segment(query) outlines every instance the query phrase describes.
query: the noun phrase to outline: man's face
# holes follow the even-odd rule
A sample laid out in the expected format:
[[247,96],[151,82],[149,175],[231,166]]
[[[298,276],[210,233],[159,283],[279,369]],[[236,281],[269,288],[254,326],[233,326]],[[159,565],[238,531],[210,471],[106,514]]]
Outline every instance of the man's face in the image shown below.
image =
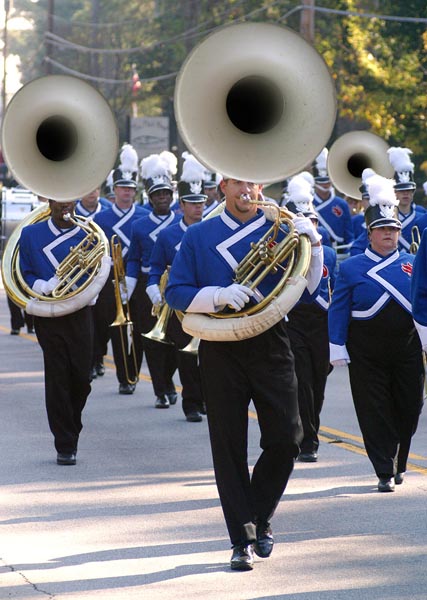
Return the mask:
[[51,211],[51,216],[53,221],[56,226],[62,229],[69,228],[74,226],[69,220],[64,219],[64,215],[68,214],[73,218],[74,214],[75,201],[58,202],[49,199],[49,203]]
[[333,189],[330,182],[325,182],[327,183],[315,183],[315,190],[318,196],[323,200],[325,200],[329,198],[331,194]]
[[180,202],[184,217],[184,220],[187,225],[190,225],[195,223],[201,221],[203,214],[203,210],[205,206],[205,202],[194,202],[182,201]]
[[226,206],[230,213],[242,222],[245,222],[251,219],[256,213],[257,209],[257,205],[248,201],[249,200],[258,200],[258,197],[262,190],[263,185],[234,179],[223,179],[220,184],[221,190],[225,197],[226,201]]
[[115,198],[115,204],[121,209],[128,209],[133,204],[136,192],[136,188],[131,187],[114,186]]
[[395,195],[399,202],[399,206],[398,207],[400,211],[404,213],[409,212],[413,199],[414,194],[414,190],[399,190],[401,191],[396,190]]
[[96,188],[96,189],[89,193],[83,196],[82,195],[81,201],[83,205],[87,210],[92,211],[96,209],[98,202],[100,192],[100,188]]
[[150,201],[152,204],[154,213],[158,215],[166,215],[169,213],[170,207],[172,200],[172,191],[165,189],[160,190],[156,190],[150,194]]

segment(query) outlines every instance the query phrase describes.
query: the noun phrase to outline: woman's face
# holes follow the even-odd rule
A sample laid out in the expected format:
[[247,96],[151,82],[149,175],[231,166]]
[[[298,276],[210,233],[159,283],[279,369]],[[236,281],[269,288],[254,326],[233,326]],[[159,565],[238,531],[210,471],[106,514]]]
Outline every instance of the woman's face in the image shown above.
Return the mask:
[[388,226],[380,227],[372,229],[369,233],[369,237],[372,249],[376,252],[384,256],[389,254],[397,248],[400,229]]

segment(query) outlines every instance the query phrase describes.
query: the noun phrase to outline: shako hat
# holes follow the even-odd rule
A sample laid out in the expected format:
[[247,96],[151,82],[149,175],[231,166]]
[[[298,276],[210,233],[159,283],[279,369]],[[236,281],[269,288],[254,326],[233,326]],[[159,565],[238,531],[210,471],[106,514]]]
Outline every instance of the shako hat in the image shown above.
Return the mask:
[[128,187],[137,188],[138,174],[138,156],[136,151],[132,145],[125,143],[122,147],[119,158],[120,162],[119,166],[113,171],[113,182],[114,186],[123,187]]
[[112,169],[106,179],[104,183],[104,193],[107,199],[113,198],[115,196],[113,186],[114,188],[114,183],[113,179],[114,169]]
[[392,147],[387,150],[390,163],[394,169],[395,186],[394,187],[396,191],[411,190],[416,190],[416,184],[413,178],[414,172],[414,164],[409,157],[413,153],[409,148],[396,147]]
[[171,163],[159,154],[153,154],[141,160],[140,166],[143,183],[148,196],[157,191],[162,190],[167,190],[173,193],[173,186],[170,178],[171,172]]
[[207,176],[207,172],[204,166],[192,155],[185,151],[182,155],[184,159],[182,170],[182,174],[177,187],[180,200],[187,202],[192,202],[197,203],[206,201],[207,196],[204,192],[205,179]]
[[398,201],[395,195],[394,180],[385,178],[375,173],[366,179],[366,184],[369,195],[369,205],[365,211],[365,220],[368,230],[380,227],[389,226],[401,229],[401,224],[398,218]]
[[322,184],[331,182],[328,173],[327,166],[328,154],[328,150],[325,146],[315,160],[315,169],[316,173],[314,177],[316,183]]
[[208,188],[212,189],[213,188],[217,188],[219,184],[222,179],[221,175],[217,173],[206,172],[207,176],[207,178],[204,182],[204,189]]
[[290,211],[296,214],[301,213],[306,217],[318,220],[318,217],[313,207],[313,189],[311,181],[306,175],[312,175],[307,172],[303,172],[292,177],[289,181],[287,189],[287,201],[285,207]]

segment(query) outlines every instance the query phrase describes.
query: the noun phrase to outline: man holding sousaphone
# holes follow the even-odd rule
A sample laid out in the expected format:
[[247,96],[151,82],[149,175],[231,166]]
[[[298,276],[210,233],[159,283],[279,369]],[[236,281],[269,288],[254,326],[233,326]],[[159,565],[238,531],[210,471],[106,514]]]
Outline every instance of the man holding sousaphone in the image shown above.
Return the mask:
[[[199,347],[199,360],[204,398],[206,403],[210,437],[216,481],[233,551],[230,565],[233,570],[249,570],[253,568],[254,552],[264,559],[271,554],[274,543],[270,520],[285,489],[299,451],[302,431],[298,408],[298,396],[293,357],[284,319],[279,317],[278,321],[262,330],[263,315],[250,338],[229,341],[209,341],[201,339]],[[225,200],[225,209],[221,214],[193,225],[184,234],[179,251],[172,265],[165,297],[172,308],[190,313],[217,313],[221,311],[241,311],[269,295],[284,273],[280,266],[273,270],[252,290],[249,280],[243,285],[235,282],[235,269],[253,245],[270,231],[271,223],[257,204],[263,185],[225,176],[220,184]],[[275,238],[267,243],[267,252],[287,238],[285,231],[291,229],[310,238],[307,279],[309,295],[317,290],[322,274],[323,254],[319,236],[309,218],[299,216],[281,226]],[[257,411],[261,435],[262,452],[249,477],[247,446],[248,409],[251,399]],[[228,322],[251,318],[244,316]],[[199,337],[205,337],[202,330]]]

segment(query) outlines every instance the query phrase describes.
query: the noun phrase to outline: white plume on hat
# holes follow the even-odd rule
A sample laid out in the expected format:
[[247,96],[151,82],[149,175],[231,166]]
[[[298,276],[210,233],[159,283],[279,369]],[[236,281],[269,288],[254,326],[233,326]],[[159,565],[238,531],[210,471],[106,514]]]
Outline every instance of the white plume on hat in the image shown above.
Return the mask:
[[110,189],[112,189],[114,185],[113,175],[114,171],[114,169],[112,169],[108,175],[105,182],[108,187],[109,185]]
[[328,174],[327,169],[328,149],[325,147],[320,153],[315,160],[315,162],[318,172],[320,176],[327,176]]
[[314,188],[315,184],[315,180],[313,175],[308,171],[303,171],[297,175],[303,177],[306,181],[310,183],[311,187]]
[[209,177],[209,173],[206,169],[194,156],[187,152],[185,152],[181,155],[184,159],[182,170],[181,180],[187,182],[202,181],[206,181]]
[[131,144],[125,143],[122,147],[120,154],[120,163],[119,168],[122,172],[124,178],[132,179],[132,174],[138,171],[138,156],[136,151]]
[[427,196],[427,181],[423,183],[423,187],[425,195]]
[[287,188],[287,202],[291,202],[294,203],[298,211],[304,213],[313,211],[312,201],[313,199],[313,189],[309,180],[307,180],[303,173],[301,173],[291,178]]
[[367,168],[363,170],[361,178],[362,178],[362,183],[366,185],[369,178],[376,175],[376,173],[373,169],[369,168]]
[[414,164],[410,159],[410,155],[412,152],[410,149],[401,147],[392,147],[387,150],[389,157],[390,164],[396,172],[413,172],[414,168]]
[[377,205],[394,207],[398,205],[399,201],[396,197],[394,187],[395,183],[394,179],[389,179],[381,176],[376,173],[366,180],[366,185],[368,189],[369,197],[369,203],[373,206]]
[[166,164],[171,177],[177,173],[178,160],[176,156],[171,152],[166,150],[161,152],[160,153],[160,157]]
[[145,180],[152,178],[154,176],[167,174],[167,165],[164,160],[161,159],[159,154],[151,154],[141,160],[140,165],[140,170],[142,178]]

